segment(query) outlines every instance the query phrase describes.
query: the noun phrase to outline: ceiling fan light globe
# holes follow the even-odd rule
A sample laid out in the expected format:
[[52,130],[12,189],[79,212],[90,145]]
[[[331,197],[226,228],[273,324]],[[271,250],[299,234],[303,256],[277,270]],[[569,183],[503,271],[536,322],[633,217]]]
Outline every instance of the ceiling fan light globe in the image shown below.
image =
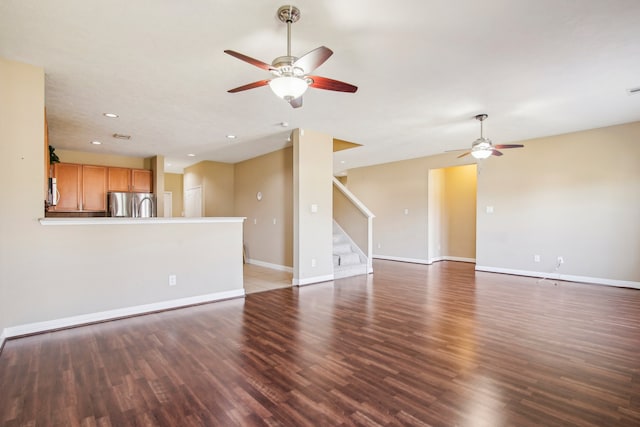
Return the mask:
[[475,149],[476,148],[472,149],[471,154],[474,158],[479,159],[485,159],[489,157],[493,154],[493,150],[491,149],[485,148]]
[[269,81],[269,86],[276,95],[281,98],[289,101],[289,100],[298,98],[304,94],[308,87],[308,83],[302,78],[291,76],[284,76],[280,77],[277,77]]

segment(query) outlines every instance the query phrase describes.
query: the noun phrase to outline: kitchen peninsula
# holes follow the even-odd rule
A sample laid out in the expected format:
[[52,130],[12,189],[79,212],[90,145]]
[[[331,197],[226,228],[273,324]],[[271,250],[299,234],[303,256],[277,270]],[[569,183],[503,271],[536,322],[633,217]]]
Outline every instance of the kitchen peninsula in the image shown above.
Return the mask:
[[27,284],[39,280],[35,270],[48,272],[50,286],[41,288],[37,299],[47,303],[40,304],[37,311],[16,315],[13,325],[4,329],[5,338],[179,307],[244,296],[242,256],[243,217],[164,218],[39,218],[38,245],[47,256],[42,259],[37,269],[24,270],[22,283]]

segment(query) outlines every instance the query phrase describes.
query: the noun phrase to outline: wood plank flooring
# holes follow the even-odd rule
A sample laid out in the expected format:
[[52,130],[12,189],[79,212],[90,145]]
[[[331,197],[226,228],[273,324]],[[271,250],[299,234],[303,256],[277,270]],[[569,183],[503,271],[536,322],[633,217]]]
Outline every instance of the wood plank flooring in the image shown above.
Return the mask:
[[256,293],[237,299],[7,341],[0,358],[0,426],[13,426],[541,426],[640,426],[640,291],[592,285],[544,282],[534,279],[473,271],[473,264],[445,262],[427,266],[377,260],[374,275],[348,278],[325,284]]

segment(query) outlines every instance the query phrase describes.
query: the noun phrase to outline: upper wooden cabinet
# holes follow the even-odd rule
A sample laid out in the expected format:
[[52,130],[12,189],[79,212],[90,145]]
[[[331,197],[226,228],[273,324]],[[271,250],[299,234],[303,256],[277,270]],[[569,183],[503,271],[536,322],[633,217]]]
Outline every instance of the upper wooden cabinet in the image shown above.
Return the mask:
[[82,165],[82,210],[87,211],[106,211],[107,207],[106,203],[107,187],[107,167],[100,166]]
[[152,170],[132,169],[116,167],[108,167],[108,192],[125,192],[129,191],[136,192],[151,192],[153,179]]
[[146,192],[150,193],[152,190],[152,184],[153,180],[152,171],[148,170],[136,169],[132,169],[131,174],[131,191],[136,192]]
[[57,202],[55,206],[50,207],[50,210],[59,211],[77,211],[82,209],[82,199],[81,195],[82,181],[82,165],[63,163],[55,163],[53,166],[53,177],[56,178],[57,192],[52,196]]
[[131,179],[131,169],[126,168],[114,167],[108,167],[108,192],[125,192],[130,191]]
[[57,201],[57,205],[48,207],[50,212],[98,211],[104,213],[107,209],[107,193],[113,191],[152,192],[153,172],[148,170],[64,163],[54,163],[52,176],[56,178],[57,194],[53,196]]

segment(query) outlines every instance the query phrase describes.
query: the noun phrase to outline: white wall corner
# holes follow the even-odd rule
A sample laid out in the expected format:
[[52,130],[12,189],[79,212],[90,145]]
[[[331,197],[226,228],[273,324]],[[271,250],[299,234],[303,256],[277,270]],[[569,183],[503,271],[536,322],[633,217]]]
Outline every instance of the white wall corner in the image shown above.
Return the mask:
[[7,337],[6,336],[6,329],[3,329],[1,333],[0,331],[0,354],[1,354],[3,347],[5,341]]

